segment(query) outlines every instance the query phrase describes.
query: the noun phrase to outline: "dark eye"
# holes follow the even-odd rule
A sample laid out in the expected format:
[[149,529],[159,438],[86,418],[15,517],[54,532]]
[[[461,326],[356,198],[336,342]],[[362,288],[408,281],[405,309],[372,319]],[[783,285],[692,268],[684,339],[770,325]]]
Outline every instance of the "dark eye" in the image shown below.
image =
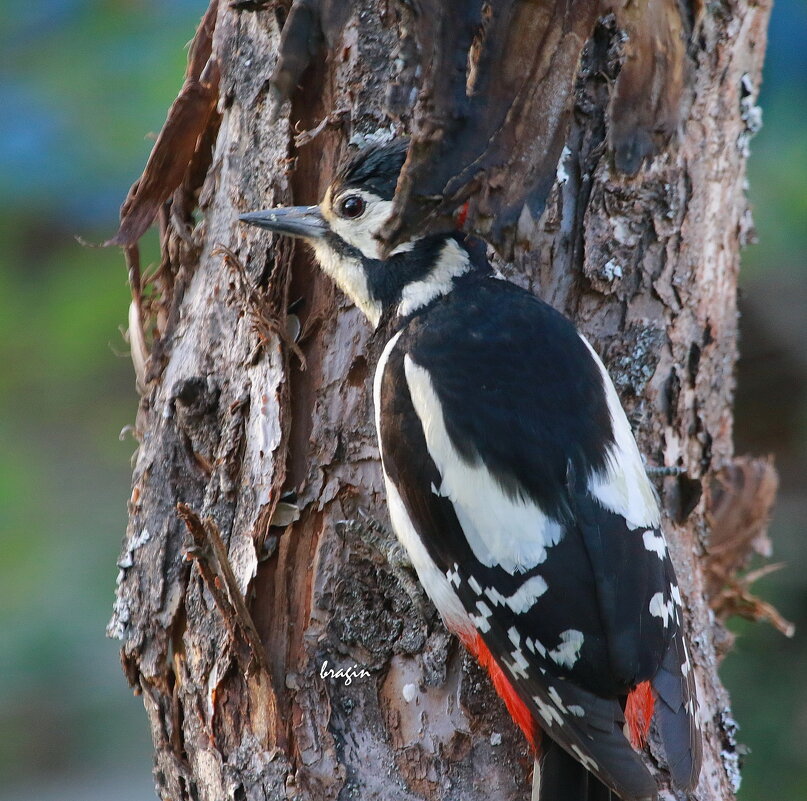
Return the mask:
[[339,202],[339,212],[341,216],[351,219],[359,217],[365,211],[366,204],[363,198],[357,195],[350,195]]

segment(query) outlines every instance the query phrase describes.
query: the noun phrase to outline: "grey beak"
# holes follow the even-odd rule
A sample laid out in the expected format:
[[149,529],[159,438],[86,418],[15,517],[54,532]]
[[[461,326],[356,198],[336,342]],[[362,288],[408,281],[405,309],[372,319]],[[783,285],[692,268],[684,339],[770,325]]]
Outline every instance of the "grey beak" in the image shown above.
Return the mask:
[[307,239],[315,239],[323,237],[328,230],[328,226],[320,211],[319,206],[303,206],[299,207],[281,207],[244,214],[239,216],[239,221],[269,230],[279,234]]

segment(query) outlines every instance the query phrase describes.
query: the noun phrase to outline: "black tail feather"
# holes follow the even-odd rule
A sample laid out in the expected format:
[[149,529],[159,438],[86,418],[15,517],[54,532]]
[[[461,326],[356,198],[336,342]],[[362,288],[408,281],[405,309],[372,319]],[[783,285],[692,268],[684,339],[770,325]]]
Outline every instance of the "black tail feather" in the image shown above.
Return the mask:
[[562,748],[547,738],[544,742],[544,752],[540,764],[540,801],[619,801],[618,797]]
[[655,714],[668,761],[669,769],[675,783],[684,790],[691,790],[697,784],[701,763],[702,751],[696,690],[690,662],[682,635],[678,633],[670,645],[661,667],[652,682],[657,698]]

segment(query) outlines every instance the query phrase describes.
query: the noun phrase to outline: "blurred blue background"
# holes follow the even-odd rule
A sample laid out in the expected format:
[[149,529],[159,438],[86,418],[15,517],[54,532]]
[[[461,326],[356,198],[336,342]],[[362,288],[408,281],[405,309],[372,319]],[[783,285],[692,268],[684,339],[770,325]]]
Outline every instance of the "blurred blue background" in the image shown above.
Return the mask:
[[[5,0],[0,20],[0,365],[0,512],[0,801],[93,801],[111,798],[135,801],[153,799],[150,743],[142,703],[133,698],[118,667],[117,644],[102,637],[112,604],[118,554],[125,525],[133,441],[118,433],[135,418],[136,400],[132,370],[119,328],[125,324],[129,295],[122,258],[117,251],[79,247],[74,236],[98,243],[114,233],[118,207],[140,170],[182,80],[186,44],[207,4],[202,0]],[[807,9],[800,0],[778,0],[774,10],[762,98],[765,126],[752,143],[750,190],[760,242],[744,252],[742,337],[736,429],[737,452],[776,453],[783,484],[771,533],[777,557],[789,566],[758,584],[755,589],[801,627],[790,641],[764,625],[734,624],[740,638],[721,671],[732,692],[741,741],[749,746],[741,801],[807,798],[807,689],[807,576],[804,571],[807,455],[807,150]],[[145,243],[144,264],[157,256],[153,234]]]

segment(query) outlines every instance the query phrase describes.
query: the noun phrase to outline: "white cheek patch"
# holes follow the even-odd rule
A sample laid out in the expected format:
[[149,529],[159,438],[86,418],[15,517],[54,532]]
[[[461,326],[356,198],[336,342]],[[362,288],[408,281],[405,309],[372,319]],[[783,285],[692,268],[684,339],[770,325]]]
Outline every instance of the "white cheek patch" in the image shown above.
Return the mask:
[[[358,249],[367,259],[381,259],[381,244],[376,237],[391,215],[393,204],[391,200],[383,200],[366,190],[348,189],[341,193],[331,204],[327,196],[320,209],[327,220],[332,231],[350,245]],[[350,196],[362,197],[366,205],[364,213],[355,219],[343,218],[333,211],[343,199]],[[414,246],[414,242],[407,242],[395,248],[390,255],[410,250]]]
[[405,375],[413,405],[422,425],[429,453],[442,478],[439,494],[452,502],[457,519],[476,558],[487,567],[499,566],[511,574],[525,572],[547,560],[547,549],[560,541],[563,531],[559,523],[547,517],[538,506],[528,500],[512,498],[505,493],[496,479],[479,459],[474,465],[464,461],[453,445],[447,432],[442,409],[428,371],[414,362],[408,354],[404,358]]
[[359,308],[374,326],[378,325],[382,311],[381,304],[371,297],[366,275],[362,265],[359,261],[348,256],[342,256],[331,248],[324,239],[311,240],[311,244],[317,260],[321,268]]
[[629,528],[657,528],[660,523],[660,513],[655,492],[647,477],[643,463],[629,424],[613,384],[601,360],[588,341],[581,335],[581,339],[588,349],[601,374],[613,430],[614,443],[609,449],[606,470],[601,474],[594,474],[589,481],[589,492],[607,509],[624,517]]

